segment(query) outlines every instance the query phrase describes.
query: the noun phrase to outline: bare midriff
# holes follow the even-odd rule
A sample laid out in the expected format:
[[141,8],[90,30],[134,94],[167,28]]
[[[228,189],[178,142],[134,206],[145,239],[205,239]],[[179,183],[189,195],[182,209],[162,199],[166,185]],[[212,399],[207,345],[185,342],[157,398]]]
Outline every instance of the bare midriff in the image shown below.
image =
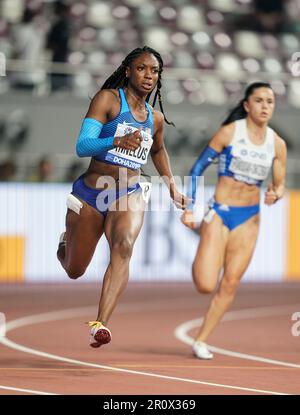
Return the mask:
[[221,176],[218,181],[216,188],[215,195],[215,199],[217,203],[224,204],[231,206],[249,206],[259,204],[260,198],[260,188],[255,185],[250,185],[234,179],[230,177]]
[[121,188],[133,186],[135,184],[140,180],[140,170],[135,170],[129,169],[115,165],[110,164],[92,159],[91,160],[90,164],[84,176],[85,183],[88,187],[100,189],[104,188],[110,188],[116,186],[116,185]]

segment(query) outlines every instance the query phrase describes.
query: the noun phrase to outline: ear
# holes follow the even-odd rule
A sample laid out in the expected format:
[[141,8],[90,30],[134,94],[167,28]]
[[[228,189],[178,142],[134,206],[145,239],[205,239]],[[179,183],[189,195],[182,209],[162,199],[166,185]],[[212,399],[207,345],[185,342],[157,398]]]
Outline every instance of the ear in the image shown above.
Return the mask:
[[126,67],[125,74],[126,78],[129,78],[130,76],[130,68],[128,67]]
[[245,101],[247,100],[243,101],[243,106],[246,112],[248,113],[249,111],[249,105],[247,101]]

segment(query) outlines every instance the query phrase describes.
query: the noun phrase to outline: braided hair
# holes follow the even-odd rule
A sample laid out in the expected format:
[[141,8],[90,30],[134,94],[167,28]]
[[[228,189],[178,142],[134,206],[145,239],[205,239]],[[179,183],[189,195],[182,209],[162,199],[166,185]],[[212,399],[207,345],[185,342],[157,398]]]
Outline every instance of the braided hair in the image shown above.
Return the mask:
[[227,125],[233,122],[247,117],[247,113],[244,107],[244,102],[248,100],[248,99],[253,93],[256,89],[263,88],[268,88],[272,90],[272,86],[268,83],[262,82],[257,82],[250,84],[246,89],[244,98],[232,109],[222,125]]
[[[164,112],[161,91],[162,84],[161,81],[161,75],[163,71],[163,61],[161,55],[155,50],[147,46],[143,46],[145,47],[135,49],[128,54],[122,62],[121,64],[115,71],[104,83],[101,88],[101,90],[106,89],[114,89],[126,87],[128,84],[128,79],[126,76],[126,68],[130,66],[132,62],[142,54],[146,53],[154,55],[157,60],[159,64],[159,74],[158,79],[157,86],[153,100],[152,106],[154,107],[158,97],[158,100],[160,109],[164,117],[164,119],[167,124],[175,126],[173,122],[168,121],[166,117]],[[152,91],[146,96],[146,102],[150,102],[149,101]]]

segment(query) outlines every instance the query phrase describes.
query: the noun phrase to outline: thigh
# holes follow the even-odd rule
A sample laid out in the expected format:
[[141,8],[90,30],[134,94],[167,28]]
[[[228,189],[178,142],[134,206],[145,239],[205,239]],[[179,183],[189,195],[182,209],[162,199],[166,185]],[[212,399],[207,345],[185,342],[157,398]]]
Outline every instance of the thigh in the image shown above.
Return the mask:
[[259,215],[255,215],[244,223],[230,232],[226,248],[225,256],[224,277],[227,278],[237,280],[241,279],[251,260],[255,248],[258,235],[259,225]]
[[217,283],[220,272],[223,266],[224,256],[226,244],[228,238],[229,232],[228,228],[224,226],[221,218],[216,213],[210,223],[202,222],[200,230],[200,240],[193,266],[195,271],[194,274],[205,284],[206,282],[213,286]]
[[106,237],[111,248],[114,241],[126,238],[132,245],[138,236],[142,226],[144,217],[145,203],[142,197],[142,193],[138,191],[128,195],[124,196],[117,201],[110,209],[105,222],[104,229]]
[[68,208],[66,219],[66,257],[65,259],[67,267],[76,268],[86,268],[91,260],[98,242],[103,232],[104,217],[92,207],[82,200],[83,206],[78,214]]

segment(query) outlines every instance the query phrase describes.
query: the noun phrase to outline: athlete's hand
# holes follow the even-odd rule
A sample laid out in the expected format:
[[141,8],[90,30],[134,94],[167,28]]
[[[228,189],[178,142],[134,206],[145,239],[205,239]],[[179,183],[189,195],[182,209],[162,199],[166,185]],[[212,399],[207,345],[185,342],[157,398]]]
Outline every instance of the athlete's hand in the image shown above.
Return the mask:
[[269,184],[266,193],[265,191],[265,196],[264,203],[267,205],[271,205],[275,203],[278,199],[278,197],[274,189],[272,184]]
[[185,210],[182,215],[181,218],[181,222],[186,226],[191,229],[195,229],[198,228],[199,224],[196,223],[194,214],[192,210]]
[[182,194],[176,190],[175,189],[172,193],[171,191],[171,197],[175,204],[177,208],[181,209],[185,209],[186,207],[191,201],[188,197]]
[[114,145],[121,148],[134,151],[138,148],[139,148],[143,139],[142,138],[141,133],[141,129],[135,131],[134,132],[121,137],[116,137],[114,141]]

